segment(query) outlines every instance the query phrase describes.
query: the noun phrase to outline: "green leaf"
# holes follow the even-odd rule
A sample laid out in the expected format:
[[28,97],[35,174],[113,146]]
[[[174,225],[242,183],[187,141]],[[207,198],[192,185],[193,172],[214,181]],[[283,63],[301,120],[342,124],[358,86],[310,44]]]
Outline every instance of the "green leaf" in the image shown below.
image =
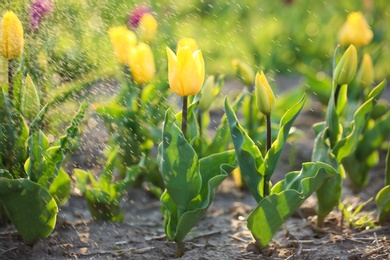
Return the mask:
[[6,169],[16,178],[25,176],[24,168],[24,164],[27,158],[27,152],[26,141],[29,135],[28,128],[21,114],[13,107],[12,102],[8,97],[4,91],[1,91],[0,96],[0,168]]
[[38,113],[40,109],[40,101],[39,97],[38,92],[30,76],[27,73],[26,81],[22,88],[21,95],[21,99],[20,110],[26,119],[30,120],[30,121],[34,119]]
[[234,164],[236,159],[234,151],[229,151],[212,155],[199,160],[196,154],[184,137],[180,129],[176,124],[176,120],[171,110],[168,110],[166,116],[163,129],[163,141],[159,148],[159,160],[161,163],[161,170],[166,189],[161,197],[161,201],[164,207],[164,227],[168,238],[176,241],[180,243],[185,236],[204,215],[211,203],[218,186],[228,175],[228,173],[234,168],[226,164]]
[[333,150],[333,153],[336,155],[338,162],[342,162],[343,159],[351,154],[355,151],[359,137],[364,128],[369,117],[377,101],[382,93],[385,86],[385,81],[381,82],[371,93],[375,93],[375,95],[370,93],[370,99],[368,100],[355,112],[354,119],[351,124],[351,128],[352,130],[350,134],[339,141],[338,141]]
[[54,179],[50,186],[49,190],[48,190],[55,200],[58,206],[64,205],[68,200],[70,195],[71,189],[71,179],[69,175],[67,174],[63,168],[60,168],[58,174]]
[[300,101],[288,110],[283,116],[280,123],[278,135],[276,139],[272,144],[270,149],[267,153],[264,159],[264,173],[266,181],[270,180],[271,177],[278,163],[285,144],[289,135],[290,130],[294,122],[302,108],[305,102],[305,96],[303,96]]
[[375,199],[376,203],[379,213],[379,217],[378,219],[380,223],[383,223],[387,221],[390,221],[390,185],[388,185],[379,191]]
[[161,170],[165,186],[168,192],[177,206],[179,211],[180,212],[184,211],[191,200],[200,192],[201,186],[201,178],[199,171],[198,158],[194,150],[186,140],[180,128],[177,126],[175,118],[171,110],[169,109],[166,114],[163,129],[163,140],[161,144],[161,152],[162,166]]
[[39,130],[40,131],[34,131],[28,139],[29,153],[30,156],[26,162],[25,169],[30,180],[37,182],[44,173],[45,171],[45,163],[44,158],[46,150],[49,148],[49,140],[43,132]]
[[0,178],[0,200],[3,204],[9,217],[20,234],[26,244],[33,244],[41,238],[44,238],[50,235],[55,226],[58,209],[56,202],[50,194],[39,185],[29,180],[23,179],[18,179],[12,180],[4,178]]
[[261,248],[266,247],[283,223],[302,205],[305,200],[325,182],[337,174],[334,168],[329,165],[319,162],[312,162],[308,163],[303,163],[301,172],[291,172],[286,175],[285,179],[276,184],[271,190],[271,194],[260,201],[254,211],[248,216],[247,225],[252,234],[256,240],[257,245]]
[[225,112],[228,120],[231,136],[233,140],[238,162],[242,173],[244,181],[247,183],[249,190],[254,198],[258,202],[263,198],[264,194],[264,190],[259,188],[264,186],[264,172],[260,172],[258,169],[264,162],[262,155],[260,151],[256,145],[239,123],[237,118],[232,108],[229,104],[227,99],[225,99]]
[[390,185],[390,144],[388,147],[386,159],[385,176],[385,185]]

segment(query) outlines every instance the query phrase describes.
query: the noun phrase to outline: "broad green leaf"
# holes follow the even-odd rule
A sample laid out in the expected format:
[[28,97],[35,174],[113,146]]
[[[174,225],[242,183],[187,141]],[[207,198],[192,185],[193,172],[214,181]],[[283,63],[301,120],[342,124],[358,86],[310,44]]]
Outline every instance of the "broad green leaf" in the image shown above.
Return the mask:
[[272,238],[285,221],[289,217],[302,205],[305,200],[325,182],[337,174],[337,172],[329,165],[319,162],[313,162],[309,163],[303,163],[301,172],[291,172],[286,175],[285,179],[276,184],[271,190],[271,194],[260,201],[254,211],[248,216],[247,225],[252,234],[256,240],[257,245],[262,248],[266,247]]
[[41,238],[44,238],[50,235],[55,226],[58,209],[57,205],[53,197],[41,186],[27,179],[16,179],[12,180],[4,178],[0,178],[0,200],[3,204],[11,220],[26,244],[33,244]]
[[368,119],[376,103],[377,99],[379,99],[382,93],[385,86],[385,81],[381,82],[371,93],[375,93],[376,95],[370,93],[370,99],[365,102],[355,113],[353,122],[351,124],[352,131],[349,135],[338,141],[333,150],[333,152],[336,156],[338,161],[341,162],[346,157],[355,151],[357,145],[358,139],[365,126]]
[[161,170],[165,186],[168,192],[177,206],[180,215],[183,213],[192,199],[200,192],[202,180],[199,171],[198,158],[194,150],[187,141],[183,135],[181,129],[177,126],[175,118],[171,110],[167,110],[163,128],[163,140],[161,144],[161,157],[162,161]]
[[20,110],[25,118],[31,121],[35,118],[38,113],[40,109],[40,101],[39,97],[38,92],[30,76],[27,73],[26,81],[22,88],[21,95],[21,99]]
[[93,218],[99,220],[105,220],[117,222],[121,222],[123,219],[123,213],[120,212],[120,205],[118,197],[113,197],[108,193],[99,189],[92,188],[85,191],[85,195],[89,211],[90,211]]
[[0,96],[0,168],[6,169],[16,178],[25,176],[24,168],[24,164],[27,158],[27,150],[26,143],[29,133],[28,128],[22,116],[13,106],[12,102],[4,91],[1,91]]
[[48,190],[55,200],[58,206],[61,206],[65,204],[68,200],[70,195],[71,189],[71,179],[69,175],[67,174],[63,168],[60,168],[59,172],[58,170],[58,175],[55,177]]
[[334,82],[333,83],[332,90],[328,105],[327,113],[326,118],[326,124],[328,127],[328,133],[331,146],[332,148],[340,138],[340,133],[339,118],[336,112],[335,96],[336,88],[342,86],[336,86]]
[[383,223],[387,221],[390,221],[390,185],[388,185],[386,186],[378,192],[378,193],[375,200],[379,212],[379,216],[378,219],[380,223]]
[[290,130],[294,122],[302,108],[305,102],[305,95],[300,100],[300,101],[288,110],[283,116],[280,123],[279,130],[276,140],[272,144],[271,148],[267,153],[264,159],[264,173],[266,181],[270,180],[271,177],[276,168],[278,163],[285,144],[289,135]]
[[46,151],[49,147],[49,141],[45,134],[40,130],[39,131],[35,131],[31,133],[30,137],[28,138],[29,154],[30,155],[25,165],[25,169],[28,175],[30,180],[37,182],[44,173],[46,164],[45,165],[44,156]]
[[237,118],[232,108],[229,104],[227,99],[225,99],[225,111],[228,121],[231,135],[234,145],[238,161],[244,181],[246,182],[251,193],[254,198],[258,202],[263,198],[264,194],[264,190],[258,187],[263,187],[264,183],[264,172],[261,172],[257,169],[264,163],[262,155],[260,151],[256,145],[239,123]]
[[[338,206],[340,201],[342,188],[342,177],[340,173],[333,178],[327,181],[316,191],[318,202],[318,206],[317,213],[320,224],[326,216],[334,209],[334,207]],[[335,155],[332,152],[328,142],[327,141],[327,132],[328,128],[326,128],[318,134],[315,140],[313,151],[312,160],[314,162],[322,162],[330,165],[335,169],[339,170],[340,166],[336,159]]]
[[159,147],[159,158],[161,171],[166,189],[161,197],[161,201],[164,207],[164,227],[168,238],[176,241],[181,242],[185,236],[202,217],[211,203],[218,186],[227,176],[227,173],[231,171],[232,167],[224,164],[235,164],[235,155],[233,151],[230,151],[212,155],[199,160],[193,149],[183,135],[180,129],[176,124],[176,120],[171,110],[167,110],[163,130],[163,141]]
[[175,203],[166,189],[161,198],[161,202],[165,206],[164,219],[164,226],[169,239],[181,242],[189,231],[201,220],[212,202],[217,189],[220,184],[234,168],[230,165],[235,164],[236,159],[234,151],[229,151],[217,154],[216,154],[203,158],[199,161],[202,180],[202,188],[199,194],[192,200],[183,214],[180,214]]

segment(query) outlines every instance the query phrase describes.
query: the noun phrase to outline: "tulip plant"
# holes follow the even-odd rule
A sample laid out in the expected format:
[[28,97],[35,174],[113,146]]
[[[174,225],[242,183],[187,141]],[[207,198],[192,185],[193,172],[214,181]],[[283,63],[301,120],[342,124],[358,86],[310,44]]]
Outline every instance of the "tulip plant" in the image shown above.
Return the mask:
[[[340,173],[335,177],[328,181],[317,191],[318,205],[318,214],[317,225],[322,226],[325,218],[333,208],[339,205],[342,189],[342,181],[345,170],[344,164],[348,157],[354,154],[356,151],[362,131],[366,128],[367,122],[383,92],[385,85],[385,80],[368,93],[363,104],[356,108],[351,107],[347,97],[348,85],[354,77],[357,67],[357,55],[356,48],[351,44],[341,58],[334,70],[332,89],[327,111],[326,121],[315,125],[314,130],[317,135],[313,152],[313,161],[323,161],[333,166]],[[353,117],[347,120],[343,119],[345,110],[354,109]],[[338,49],[336,49],[334,61],[336,60]]]
[[285,112],[280,121],[279,130],[276,138],[273,142],[271,132],[270,119],[275,106],[275,98],[272,90],[263,72],[256,74],[255,86],[257,106],[259,110],[266,118],[266,146],[265,153],[263,153],[256,142],[250,138],[247,132],[240,124],[234,112],[226,99],[225,105],[225,109],[238,161],[243,178],[253,196],[256,200],[258,204],[254,210],[248,217],[248,221],[247,225],[255,239],[258,247],[263,248],[268,245],[273,236],[286,219],[315,191],[326,181],[334,176],[338,173],[330,165],[320,162],[303,163],[301,172],[291,172],[286,175],[285,179],[272,186],[271,181],[271,177],[277,165],[284,146],[294,121],[303,107],[305,99],[303,96],[300,101]]
[[25,60],[21,59],[18,70],[14,72],[12,61],[21,57],[23,46],[23,30],[20,22],[13,12],[6,12],[2,21],[0,32],[1,55],[9,60],[8,77],[8,85],[1,89],[0,98],[0,219],[2,224],[9,221],[13,223],[26,244],[34,244],[38,239],[49,236],[54,228],[58,211],[58,207],[66,202],[70,193],[71,180],[69,176],[61,166],[66,154],[69,150],[74,139],[78,134],[78,127],[86,109],[85,103],[81,106],[80,110],[73,119],[72,123],[66,130],[66,134],[52,144],[41,129],[42,122],[49,108],[47,104],[41,109],[40,97],[33,81],[29,75],[23,76]]
[[[183,111],[175,115],[171,109],[167,110],[163,126],[162,141],[159,147],[159,154],[160,170],[162,174],[165,186],[165,190],[161,197],[164,216],[164,226],[167,237],[177,243],[177,255],[181,256],[184,252],[184,244],[183,240],[188,232],[192,229],[203,216],[213,200],[214,195],[219,185],[233,168],[228,165],[233,165],[235,161],[235,155],[233,151],[226,151],[214,154],[201,158],[194,149],[193,143],[197,136],[193,136],[199,128],[196,120],[186,120],[196,117],[193,109],[188,109],[188,96],[195,95],[200,91],[203,84],[205,71],[203,58],[201,50],[193,50],[190,45],[179,46],[176,54],[167,47],[169,84],[172,91],[183,98]],[[194,106],[199,104],[195,101]]]

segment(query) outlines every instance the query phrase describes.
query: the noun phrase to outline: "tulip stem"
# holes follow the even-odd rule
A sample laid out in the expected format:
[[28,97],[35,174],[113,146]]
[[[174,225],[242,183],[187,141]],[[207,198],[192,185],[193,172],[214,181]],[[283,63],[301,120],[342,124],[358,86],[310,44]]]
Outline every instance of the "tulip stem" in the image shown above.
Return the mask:
[[339,84],[337,84],[337,87],[336,87],[334,99],[335,99],[335,105],[337,108],[337,103],[339,95],[341,89],[341,85]]
[[13,102],[14,97],[13,80],[13,60],[11,59],[9,60],[8,61],[8,93],[10,100],[12,100]]
[[266,146],[267,148],[267,153],[270,150],[272,141],[271,124],[271,122],[270,115],[266,115],[266,131],[267,139],[266,143],[267,142]]
[[187,126],[187,112],[188,100],[188,96],[183,96],[183,100],[182,113],[182,131],[185,138],[186,138]]
[[[266,150],[267,152],[270,150],[272,141],[271,124],[271,120],[270,115],[266,115]],[[265,179],[264,182],[264,196],[268,196],[269,195],[270,187],[270,183],[268,179]]]
[[250,97],[249,106],[249,110],[248,131],[250,136],[252,135],[253,129],[253,109],[254,95],[253,91],[254,87],[252,86],[248,86],[248,87],[250,90]]
[[200,138],[202,135],[202,131],[203,133],[202,128],[202,110],[200,109],[199,108],[197,118],[198,122],[199,132]]

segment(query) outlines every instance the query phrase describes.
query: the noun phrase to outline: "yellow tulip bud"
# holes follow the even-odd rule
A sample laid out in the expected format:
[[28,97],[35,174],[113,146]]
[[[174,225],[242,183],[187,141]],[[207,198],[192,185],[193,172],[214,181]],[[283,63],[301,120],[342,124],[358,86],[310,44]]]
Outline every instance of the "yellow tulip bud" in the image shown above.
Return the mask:
[[273,92],[262,70],[261,73],[257,73],[256,76],[255,80],[256,96],[257,105],[260,111],[261,112],[265,115],[270,115],[273,110],[275,106],[275,97]]
[[118,61],[123,64],[128,64],[128,58],[131,47],[132,48],[136,45],[136,41],[137,41],[135,33],[129,30],[124,26],[119,26],[121,27],[114,27],[110,29],[108,31],[110,39],[113,45],[115,54]]
[[0,47],[1,55],[8,59],[8,60],[18,58],[22,53],[24,44],[23,29],[22,25],[20,21],[17,17],[12,11],[7,11],[4,15],[0,25],[0,39],[1,49]]
[[334,74],[334,79],[337,85],[349,84],[352,80],[356,72],[357,66],[357,52],[355,46],[351,44],[347,50],[345,52],[341,58],[335,69]]
[[359,70],[356,77],[357,79],[357,83],[360,84],[360,85],[362,89],[366,89],[370,87],[374,79],[374,68],[372,60],[369,54],[364,54]]
[[168,70],[169,84],[172,91],[176,94],[180,96],[184,96],[195,95],[199,92],[203,84],[205,76],[205,69],[203,57],[201,51],[199,50],[192,52],[190,48],[185,46],[178,50],[177,55],[169,48],[166,48],[168,59]]
[[181,38],[177,44],[177,48],[176,51],[177,53],[179,49],[185,46],[187,46],[192,52],[196,52],[194,51],[199,50],[199,48],[196,41],[194,39],[190,38]]
[[156,72],[154,59],[152,51],[149,45],[145,43],[140,43],[130,51],[129,64],[132,75],[135,82],[139,84],[146,83],[150,81],[154,78]]
[[232,65],[235,72],[237,76],[245,86],[251,86],[253,83],[255,79],[255,75],[253,69],[246,63],[238,59],[233,59],[232,61]]
[[357,46],[364,46],[370,43],[373,37],[373,33],[369,27],[366,20],[361,12],[353,12],[348,15],[347,20],[344,24],[339,31],[338,36],[339,44],[344,45],[353,44]]
[[141,18],[139,23],[139,27],[138,27],[140,38],[144,41],[149,43],[153,42],[157,34],[158,25],[157,21],[151,13],[145,13]]

